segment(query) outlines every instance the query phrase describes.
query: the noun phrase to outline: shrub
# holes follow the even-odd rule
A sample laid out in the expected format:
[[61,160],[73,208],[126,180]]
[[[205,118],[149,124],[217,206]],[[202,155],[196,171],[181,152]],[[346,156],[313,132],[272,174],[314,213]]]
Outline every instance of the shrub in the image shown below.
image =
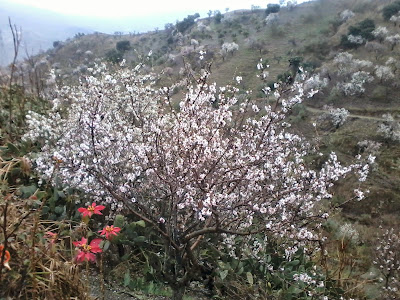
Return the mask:
[[223,16],[220,11],[217,11],[214,16],[214,21],[216,24],[220,24],[223,17]]
[[[112,73],[102,66],[95,68],[95,74],[82,79],[83,85],[59,89],[56,105],[48,117],[40,120],[31,119],[31,129],[25,138],[44,139],[42,151],[35,160],[38,172],[44,180],[80,189],[89,196],[111,207],[111,214],[123,209],[141,220],[152,233],[151,240],[158,259],[152,266],[153,271],[172,287],[175,300],[181,300],[186,287],[210,269],[203,260],[209,248],[220,249],[229,248],[231,258],[238,253],[241,260],[257,256],[257,252],[252,245],[259,243],[261,248],[269,246],[271,238],[278,238],[285,247],[285,257],[289,260],[297,256],[299,249],[318,239],[321,223],[327,216],[327,211],[322,208],[321,201],[332,197],[330,189],[334,182],[355,172],[360,181],[367,179],[368,167],[359,161],[346,167],[342,165],[334,153],[330,154],[326,162],[317,170],[307,163],[308,154],[315,153],[313,145],[287,130],[286,114],[305,97],[302,81],[287,85],[273,85],[276,89],[272,95],[280,104],[277,108],[264,104],[262,109],[248,99],[238,102],[237,93],[239,89],[229,85],[220,89],[214,84],[207,84],[208,72],[201,76],[197,86],[192,86],[188,76],[185,96],[180,103],[178,113],[170,101],[172,87],[154,90],[153,85],[156,79],[153,74],[140,74],[140,66],[131,71],[125,68]],[[296,287],[304,288],[303,280],[294,280],[294,274],[288,273]],[[60,103],[71,103],[64,111],[59,107]],[[237,235],[243,239],[243,245],[235,242]],[[209,260],[213,269],[220,267]],[[60,163],[55,169],[54,159]]]
[[362,21],[353,26],[349,27],[348,35],[359,36],[360,36],[369,41],[374,39],[374,35],[372,33],[375,29],[375,24],[373,20],[371,19],[366,19]]
[[130,45],[130,41],[126,40],[122,40],[124,41],[118,41],[116,44],[116,50],[122,53],[126,51],[130,50],[131,46]]
[[396,2],[390,4],[384,7],[382,11],[383,18],[387,21],[390,20],[391,17],[397,14],[400,10],[400,1],[396,1]]
[[278,13],[280,10],[280,5],[278,4],[269,4],[268,3],[267,8],[265,12],[267,16],[268,15],[272,13]]
[[106,52],[105,56],[106,60],[110,62],[115,64],[120,63],[123,59],[123,53],[115,49],[112,49],[107,52]]
[[189,15],[182,21],[176,23],[176,27],[178,31],[182,33],[184,32],[193,25],[195,24],[195,19],[199,18],[201,16],[197,13],[193,14],[195,15]]

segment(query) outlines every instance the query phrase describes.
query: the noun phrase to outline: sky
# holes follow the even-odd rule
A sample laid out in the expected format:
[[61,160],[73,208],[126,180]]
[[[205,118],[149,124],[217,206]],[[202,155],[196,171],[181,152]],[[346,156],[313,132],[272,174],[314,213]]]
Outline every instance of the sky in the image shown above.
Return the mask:
[[80,16],[86,16],[106,18],[113,18],[133,16],[146,16],[165,15],[171,13],[176,13],[180,11],[184,12],[191,11],[205,14],[209,10],[219,10],[224,13],[226,8],[232,10],[244,8],[250,9],[251,5],[256,5],[265,8],[268,3],[278,3],[280,0],[203,0],[199,1],[187,0],[158,0],[148,1],[144,0],[140,1],[136,0],[46,0],[11,0],[11,2],[27,5],[56,12],[67,15]]

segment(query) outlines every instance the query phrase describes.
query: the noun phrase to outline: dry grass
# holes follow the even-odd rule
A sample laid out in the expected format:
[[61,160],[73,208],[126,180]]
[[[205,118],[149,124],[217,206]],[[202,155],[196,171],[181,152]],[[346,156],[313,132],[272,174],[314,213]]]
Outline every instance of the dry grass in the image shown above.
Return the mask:
[[[71,262],[71,253],[64,256],[54,251],[54,245],[42,238],[47,229],[40,221],[40,201],[45,201],[46,194],[38,190],[28,198],[23,198],[19,190],[20,186],[10,184],[14,179],[15,170],[19,170],[28,175],[30,171],[29,165],[25,158],[17,157],[7,160],[0,156],[0,230],[0,242],[11,255],[10,264],[11,270],[6,269],[0,264],[0,297],[9,297],[16,299],[91,299],[84,283],[81,279],[79,270],[77,265]],[[19,173],[19,178],[24,177]]]

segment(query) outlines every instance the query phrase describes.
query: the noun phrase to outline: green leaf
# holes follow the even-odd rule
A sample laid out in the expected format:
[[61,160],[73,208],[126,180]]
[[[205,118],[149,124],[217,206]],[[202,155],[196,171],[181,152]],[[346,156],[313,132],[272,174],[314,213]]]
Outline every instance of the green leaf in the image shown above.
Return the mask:
[[50,209],[49,208],[48,206],[44,206],[42,209],[42,215],[44,215],[48,214]]
[[142,220],[135,222],[136,225],[144,228],[146,225],[144,221]]
[[242,274],[244,272],[244,268],[241,266],[238,271],[237,274],[238,275]]
[[148,286],[148,293],[152,294],[153,292],[154,294],[155,287],[153,281],[151,281]]
[[106,240],[104,243],[103,247],[103,251],[107,251],[110,246],[110,241]]
[[294,286],[291,286],[288,290],[289,293],[294,294],[299,294],[303,292],[304,291]]
[[221,280],[223,280],[227,277],[228,273],[228,270],[222,270],[224,271],[220,271],[219,273]]
[[144,236],[139,236],[133,239],[133,241],[137,243],[141,243],[145,241],[146,239],[146,237]]
[[129,269],[128,271],[125,272],[124,277],[124,285],[125,287],[129,285],[131,280],[130,273]]
[[124,224],[124,216],[122,215],[116,215],[115,219],[114,220],[114,224],[112,224],[116,227],[122,228]]
[[246,275],[248,283],[252,286],[254,284],[254,280],[253,276],[251,272],[247,272]]
[[55,207],[54,211],[55,213],[60,215],[64,213],[65,209],[65,206],[59,206]]
[[24,186],[20,187],[20,192],[22,193],[22,197],[25,198],[27,198],[31,196],[36,192],[37,188],[38,187],[34,184],[29,186]]
[[19,156],[20,155],[20,151],[19,150],[15,145],[11,143],[7,143],[7,146],[10,152],[16,156]]
[[287,264],[288,266],[292,267],[296,266],[300,264],[300,261],[298,260],[294,260],[292,261]]
[[44,191],[40,191],[36,193],[37,198],[40,200],[46,196],[48,194]]

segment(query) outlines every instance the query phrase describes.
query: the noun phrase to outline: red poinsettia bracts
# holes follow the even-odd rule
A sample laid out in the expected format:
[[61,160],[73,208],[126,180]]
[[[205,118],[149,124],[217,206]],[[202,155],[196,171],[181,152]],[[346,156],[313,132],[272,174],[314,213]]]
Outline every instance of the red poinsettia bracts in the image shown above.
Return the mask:
[[[9,267],[8,261],[10,260],[11,256],[9,252],[9,251],[6,250],[5,253],[3,265],[5,267],[9,270],[11,270],[10,265]],[[4,247],[3,245],[0,245],[0,260],[2,255],[3,255],[3,251]]]
[[93,201],[92,205],[91,205],[86,208],[82,207],[78,209],[78,212],[82,213],[83,217],[87,216],[90,217],[94,214],[101,215],[102,215],[101,210],[105,209],[105,206],[101,205],[96,205],[95,201],[94,203]]
[[86,260],[89,261],[95,261],[96,259],[95,253],[100,253],[103,251],[102,250],[99,246],[99,245],[102,240],[103,239],[95,239],[90,242],[90,244],[87,244],[87,239],[83,237],[82,237],[81,241],[77,241],[73,242],[74,246],[76,246],[79,250],[79,251],[76,256],[76,260],[78,263],[83,262]]
[[114,236],[115,236],[120,232],[121,228],[117,227],[114,227],[114,225],[108,226],[107,224],[107,226],[103,228],[104,229],[99,231],[100,235],[105,235],[106,237],[106,239],[111,239],[113,235]]

